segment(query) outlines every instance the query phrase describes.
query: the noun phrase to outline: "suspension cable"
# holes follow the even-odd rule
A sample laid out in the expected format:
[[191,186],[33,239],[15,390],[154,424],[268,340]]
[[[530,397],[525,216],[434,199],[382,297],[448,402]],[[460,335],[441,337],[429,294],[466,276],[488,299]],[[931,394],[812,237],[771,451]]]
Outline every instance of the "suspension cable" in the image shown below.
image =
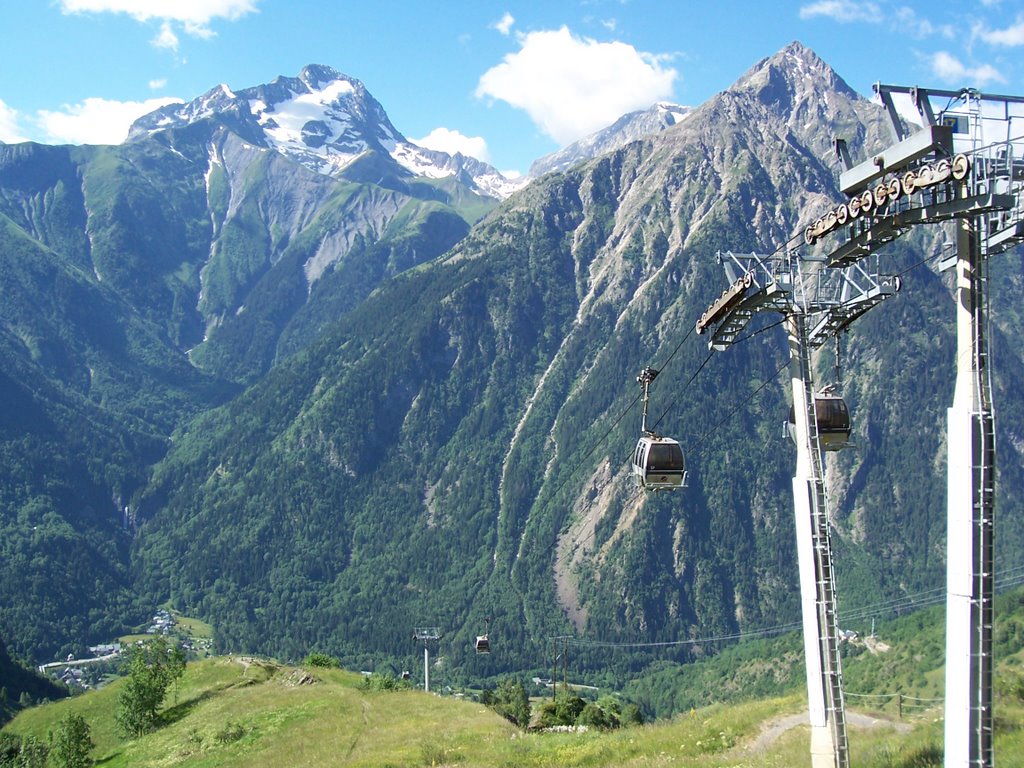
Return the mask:
[[[671,641],[629,642],[620,642],[569,636],[559,636],[563,642],[579,647],[598,648],[622,648],[627,649],[669,647],[706,644],[734,640],[783,634],[798,629],[803,625],[801,620],[756,630],[720,635]],[[840,619],[847,622],[868,617],[878,613],[889,613],[897,611],[904,607],[920,608],[940,603],[945,599],[945,587],[938,587],[891,600],[885,601],[863,607],[853,612],[842,612]],[[1009,569],[998,574],[1003,580],[1001,586],[1004,590],[1024,584],[1024,573],[1011,578],[1005,578],[1010,574],[1023,568],[1023,566]],[[943,592],[937,598],[932,595],[936,592]]]
[[692,447],[687,446],[687,451],[699,452],[705,441],[723,425],[731,419],[739,409],[745,406],[767,386],[776,380],[779,376],[789,365],[789,362],[787,359],[772,376],[766,379],[750,395],[737,405],[724,417],[717,423],[704,432],[698,439]]

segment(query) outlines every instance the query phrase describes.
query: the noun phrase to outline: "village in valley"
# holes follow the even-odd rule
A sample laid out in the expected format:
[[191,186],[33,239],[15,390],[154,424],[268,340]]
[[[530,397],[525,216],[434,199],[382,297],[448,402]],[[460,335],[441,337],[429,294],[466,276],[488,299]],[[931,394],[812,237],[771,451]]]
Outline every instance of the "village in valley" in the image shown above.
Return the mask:
[[174,638],[189,658],[200,658],[210,655],[212,648],[212,629],[204,623],[161,608],[155,611],[147,624],[139,628],[139,633],[124,636],[112,642],[88,646],[89,656],[78,657],[69,653],[65,659],[44,664],[37,667],[40,673],[63,683],[73,691],[82,691],[101,687],[117,675],[123,653],[132,646],[141,645],[148,639],[157,636]]

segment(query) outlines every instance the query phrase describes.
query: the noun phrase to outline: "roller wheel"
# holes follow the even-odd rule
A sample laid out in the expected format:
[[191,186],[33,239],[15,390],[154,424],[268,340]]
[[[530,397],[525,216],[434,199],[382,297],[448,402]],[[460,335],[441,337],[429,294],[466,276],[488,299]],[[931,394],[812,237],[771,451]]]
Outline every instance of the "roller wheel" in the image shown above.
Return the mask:
[[825,228],[824,232],[831,232],[835,227],[837,223],[837,215],[835,209],[827,213],[824,218]]
[[917,175],[912,171],[908,171],[903,177],[901,181],[902,190],[904,195],[909,196],[913,194],[916,190]]
[[875,208],[881,208],[887,202],[889,194],[889,187],[884,182],[878,184],[873,191],[874,201]]
[[903,192],[903,189],[899,179],[893,176],[888,183],[888,195],[890,199],[897,200]]
[[960,181],[967,177],[970,167],[970,160],[963,154],[958,154],[953,158],[951,166],[951,174],[955,180]]

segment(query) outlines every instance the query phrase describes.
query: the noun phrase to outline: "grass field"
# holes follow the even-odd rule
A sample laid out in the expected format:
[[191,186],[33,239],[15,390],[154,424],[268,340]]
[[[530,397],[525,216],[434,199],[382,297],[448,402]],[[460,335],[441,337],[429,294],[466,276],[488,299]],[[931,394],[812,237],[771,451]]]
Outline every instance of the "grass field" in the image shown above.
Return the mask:
[[[284,766],[407,768],[414,766],[461,766],[465,768],[533,768],[573,766],[693,766],[697,768],[756,766],[787,768],[808,765],[808,736],[799,696],[701,708],[666,721],[609,732],[566,733],[522,732],[479,703],[423,693],[417,690],[371,691],[361,688],[362,676],[342,670],[296,668],[244,657],[219,657],[190,663],[184,677],[168,697],[162,728],[136,740],[122,740],[115,731],[114,719],[120,682],[76,698],[25,710],[4,730],[43,738],[68,711],[80,714],[89,722],[96,747],[92,757],[104,768],[171,766],[273,768]],[[901,723],[885,714],[869,727],[851,712],[850,741],[853,766],[907,768],[941,765],[942,710],[925,712]],[[1019,703],[1001,709],[997,749],[999,766],[1024,766],[1023,709]]]

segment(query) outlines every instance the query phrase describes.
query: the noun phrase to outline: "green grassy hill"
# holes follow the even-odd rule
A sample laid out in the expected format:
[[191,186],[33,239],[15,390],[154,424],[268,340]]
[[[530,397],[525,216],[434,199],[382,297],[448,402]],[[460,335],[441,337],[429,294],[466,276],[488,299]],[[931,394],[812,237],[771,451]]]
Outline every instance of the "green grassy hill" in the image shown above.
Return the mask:
[[[756,738],[764,720],[800,709],[796,698],[755,702],[729,707],[714,707],[664,722],[608,733],[523,733],[482,704],[415,691],[370,691],[361,689],[362,675],[338,670],[306,670],[261,660],[221,657],[191,664],[173,702],[173,693],[165,714],[166,726],[140,739],[122,742],[115,733],[113,715],[120,683],[71,700],[24,711],[6,730],[23,736],[33,734],[42,739],[67,712],[76,712],[89,721],[96,746],[92,756],[103,766],[397,766],[543,766],[648,765],[675,759],[691,765],[736,765],[751,760],[744,747]],[[788,765],[804,748],[801,738],[788,735],[770,748],[768,765]]]
[[[691,705],[672,717],[615,731],[576,733],[528,732],[520,730],[480,703],[451,696],[435,696],[418,690],[370,691],[360,674],[338,669],[308,668],[242,656],[217,657],[191,662],[177,688],[168,694],[161,728],[137,740],[123,740],[116,732],[114,716],[123,679],[97,691],[22,711],[1,733],[43,739],[67,714],[79,714],[90,724],[96,763],[107,768],[161,766],[309,766],[384,767],[444,766],[509,768],[554,766],[644,766],[677,765],[711,768],[730,766],[800,766],[809,764],[808,735],[803,712],[803,668],[795,635],[738,645],[711,659],[644,678],[625,693],[640,700],[656,688],[671,690],[676,707],[687,700]],[[936,607],[878,625],[877,642],[850,646],[844,661],[852,765],[856,768],[923,768],[942,765],[942,606]],[[1024,767],[1024,589],[1017,589],[996,600],[996,757],[1001,768]]]
[[[4,732],[43,739],[61,718],[74,711],[91,724],[95,762],[108,768],[158,766],[365,766],[406,768],[410,766],[518,767],[523,766],[796,766],[808,764],[806,727],[802,726],[800,695],[699,708],[664,721],[610,732],[564,733],[524,733],[479,703],[411,691],[365,691],[361,675],[341,670],[306,669],[241,657],[219,657],[190,664],[177,692],[170,695],[163,728],[140,739],[125,741],[116,736],[113,716],[121,683],[78,697],[22,712]],[[854,766],[928,766],[941,764],[941,711],[928,712],[899,721],[883,716],[858,717],[856,710],[850,714],[850,740]],[[1019,727],[1024,710],[1019,699],[1010,704],[1001,696],[997,753],[1001,766],[1024,766],[1024,744]]]

